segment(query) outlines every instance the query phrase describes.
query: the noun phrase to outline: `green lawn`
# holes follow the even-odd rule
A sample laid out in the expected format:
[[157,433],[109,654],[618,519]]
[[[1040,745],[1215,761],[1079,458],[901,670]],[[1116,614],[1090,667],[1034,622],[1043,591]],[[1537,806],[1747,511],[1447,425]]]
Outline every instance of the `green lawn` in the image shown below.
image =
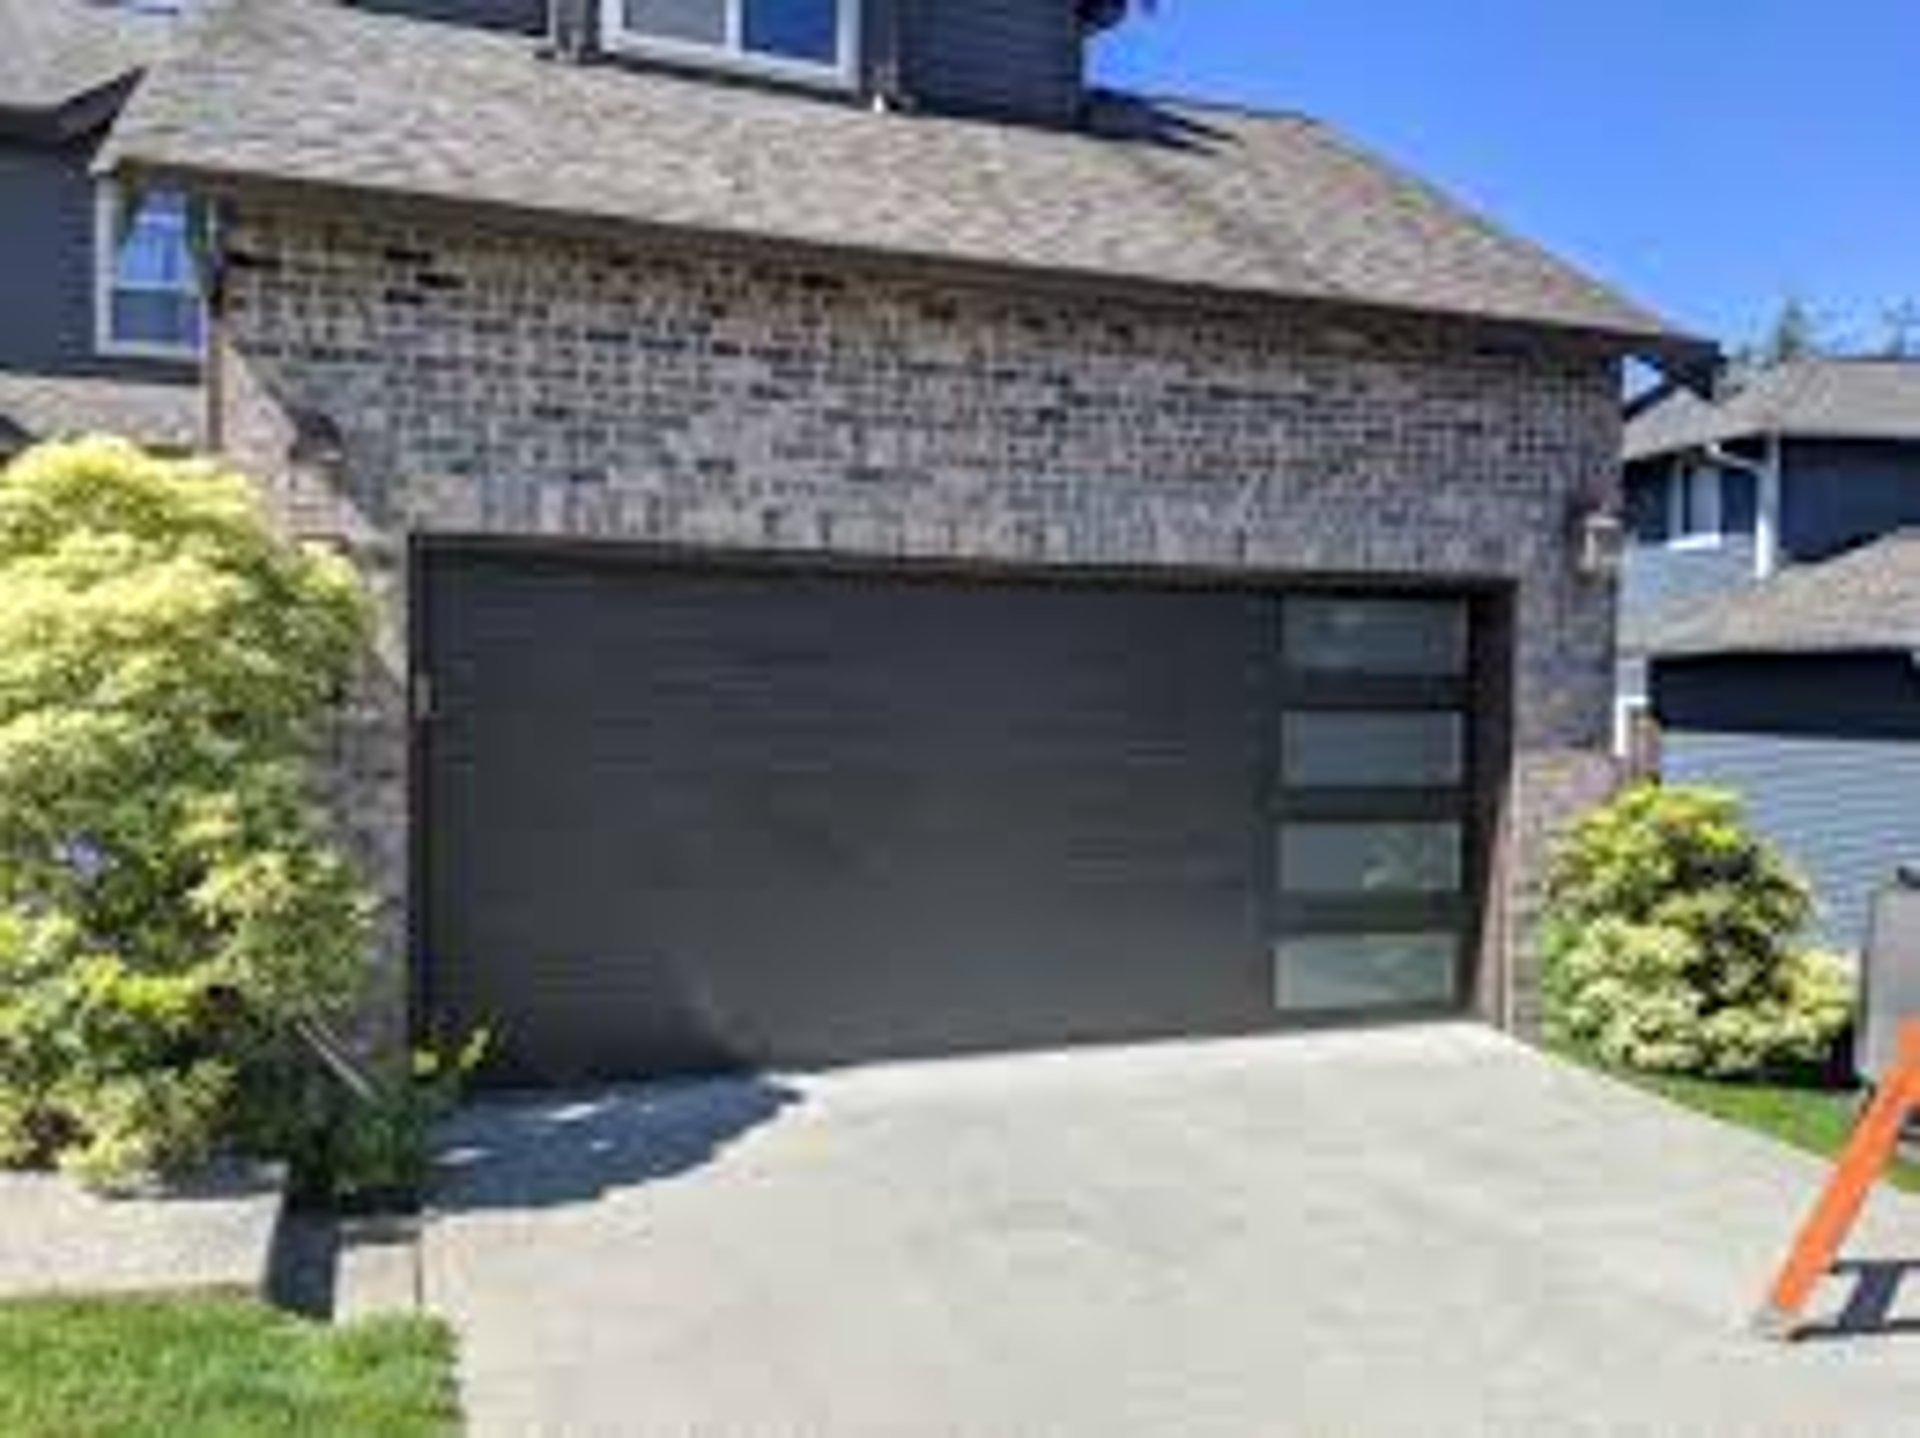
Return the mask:
[[[1585,1055],[1560,1050],[1560,1055],[1697,1112],[1774,1138],[1801,1150],[1828,1157],[1836,1155],[1852,1131],[1859,1101],[1856,1093],[1822,1086],[1812,1079],[1802,1082],[1736,1082],[1625,1071],[1602,1064]],[[1902,1190],[1920,1192],[1920,1165],[1898,1159],[1888,1172],[1888,1181]]]
[[0,1302],[0,1433],[10,1438],[251,1438],[255,1435],[311,1435],[315,1438],[402,1438],[458,1432],[451,1334],[438,1322],[406,1317],[332,1329],[243,1300],[102,1300]]

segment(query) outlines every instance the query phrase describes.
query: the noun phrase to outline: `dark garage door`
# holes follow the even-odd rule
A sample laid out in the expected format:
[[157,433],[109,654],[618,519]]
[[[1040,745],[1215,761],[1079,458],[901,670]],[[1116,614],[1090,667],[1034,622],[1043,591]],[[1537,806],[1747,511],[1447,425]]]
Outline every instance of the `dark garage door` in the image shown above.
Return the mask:
[[421,732],[425,813],[423,982],[435,1024],[496,1028],[502,1079],[551,1081],[756,1064],[797,1066],[1078,1041],[1252,1031],[1291,1016],[1455,1005],[1472,926],[1465,605],[1091,585],[982,583],[753,569],[724,572],[499,551],[433,550],[424,559],[422,665],[434,698]]

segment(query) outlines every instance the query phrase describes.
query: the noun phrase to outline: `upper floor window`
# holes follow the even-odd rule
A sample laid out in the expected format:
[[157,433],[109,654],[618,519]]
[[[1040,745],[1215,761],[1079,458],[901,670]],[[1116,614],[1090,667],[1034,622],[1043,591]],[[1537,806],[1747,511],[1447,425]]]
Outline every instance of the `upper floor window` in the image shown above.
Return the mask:
[[1678,546],[1705,547],[1720,544],[1724,534],[1724,497],[1721,470],[1707,465],[1677,467],[1670,480],[1667,531],[1669,543]]
[[603,27],[609,48],[710,64],[816,83],[851,85],[855,77],[859,0],[603,0]]
[[183,193],[158,189],[125,196],[115,185],[101,187],[97,223],[99,348],[108,354],[193,359],[205,349],[205,312],[198,267],[200,212]]

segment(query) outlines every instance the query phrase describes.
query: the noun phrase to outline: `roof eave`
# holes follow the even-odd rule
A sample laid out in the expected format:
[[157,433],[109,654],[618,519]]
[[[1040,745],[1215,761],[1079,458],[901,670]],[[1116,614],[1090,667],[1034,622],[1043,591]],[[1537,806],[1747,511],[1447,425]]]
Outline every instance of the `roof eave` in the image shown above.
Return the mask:
[[1723,659],[1766,659],[1815,658],[1847,655],[1907,656],[1920,650],[1920,635],[1911,643],[1887,639],[1865,639],[1854,641],[1810,642],[1798,645],[1784,642],[1767,643],[1688,644],[1678,647],[1651,647],[1646,654],[1651,663]]
[[471,218],[476,212],[559,233],[612,235],[640,233],[697,247],[702,254],[725,248],[760,255],[772,250],[844,262],[848,257],[920,273],[935,270],[955,275],[1002,276],[1015,272],[1043,283],[1111,295],[1115,288],[1187,302],[1200,298],[1235,307],[1259,303],[1376,314],[1471,326],[1494,333],[1546,337],[1594,345],[1641,360],[1677,377],[1719,362],[1719,348],[1710,342],[1673,331],[1406,304],[1364,297],[1196,284],[1140,274],[1127,275],[914,251],[832,244],[802,237],[675,225],[626,216],[516,204],[509,201],[231,169],[152,156],[115,144],[111,136],[92,163],[95,176],[126,177],[195,189],[219,201],[250,193],[293,201],[317,196],[372,205],[404,204],[418,211]]

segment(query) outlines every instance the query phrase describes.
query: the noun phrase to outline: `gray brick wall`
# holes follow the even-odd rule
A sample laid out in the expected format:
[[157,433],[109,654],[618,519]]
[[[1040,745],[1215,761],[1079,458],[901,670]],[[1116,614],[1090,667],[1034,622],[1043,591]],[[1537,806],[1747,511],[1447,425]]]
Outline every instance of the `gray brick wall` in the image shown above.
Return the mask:
[[345,811],[388,889],[397,951],[404,903],[407,742],[403,714],[407,537],[414,533],[509,534],[1062,564],[1500,578],[1515,584],[1514,752],[1484,1010],[1522,1028],[1533,1020],[1535,984],[1524,935],[1547,836],[1606,788],[1614,592],[1572,572],[1568,520],[1577,501],[1610,494],[1619,443],[1615,363],[1604,349],[1569,340],[1518,347],[1455,325],[1083,294],[844,263],[710,256],[610,239],[572,239],[300,209],[240,202],[230,220],[217,388],[228,450],[276,484],[295,523],[354,545],[388,602],[382,669],[344,743]]

